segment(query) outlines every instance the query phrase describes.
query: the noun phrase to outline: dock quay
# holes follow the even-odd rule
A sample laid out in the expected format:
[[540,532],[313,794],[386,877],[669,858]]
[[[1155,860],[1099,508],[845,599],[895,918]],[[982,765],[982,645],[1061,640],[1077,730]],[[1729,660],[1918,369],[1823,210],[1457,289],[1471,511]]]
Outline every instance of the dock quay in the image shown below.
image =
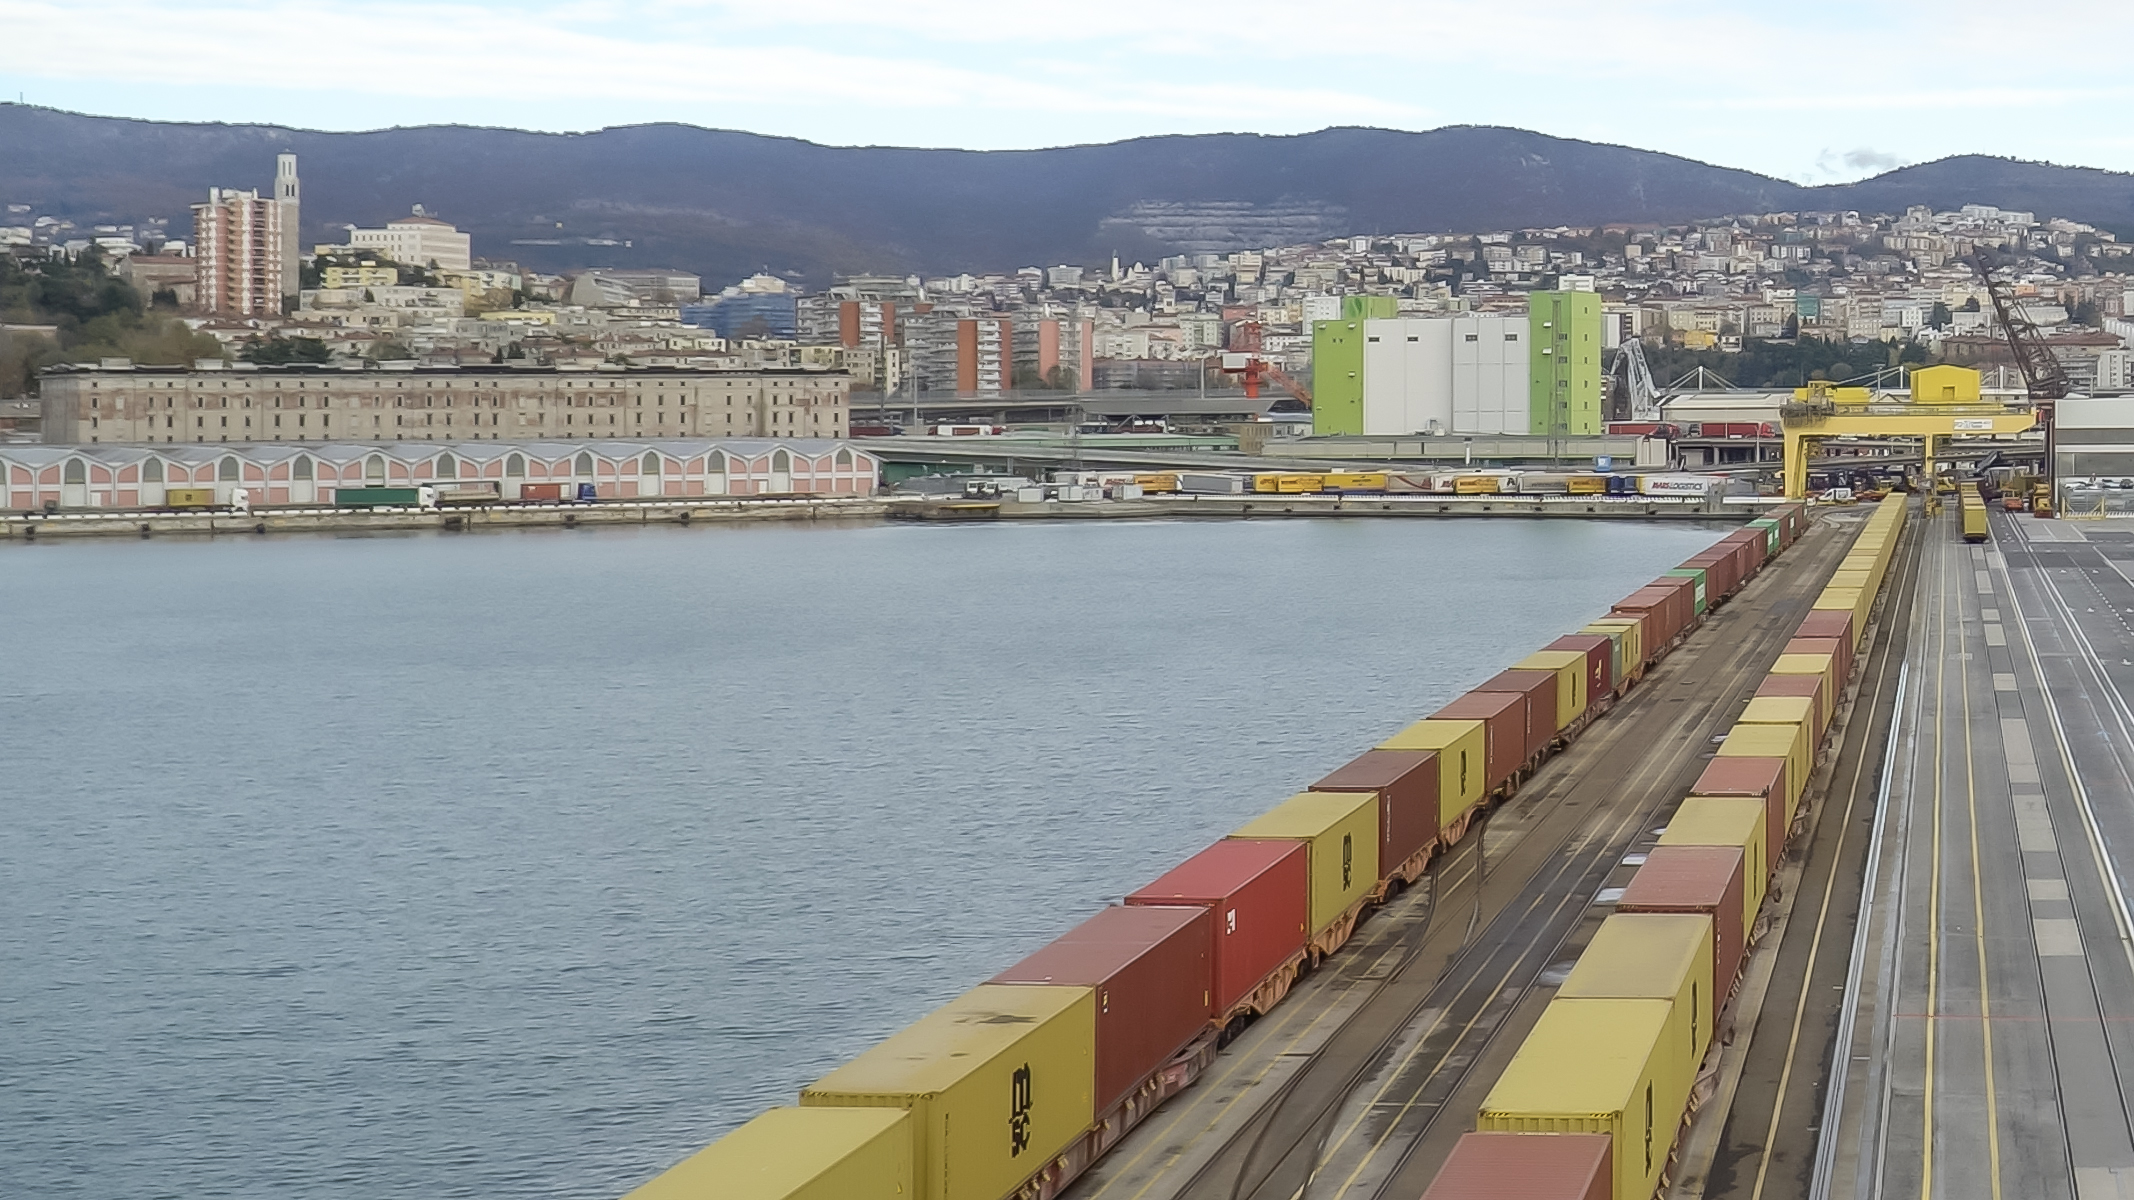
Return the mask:
[[1744,497],[1725,502],[1696,497],[1634,496],[1554,496],[1407,494],[1311,495],[1202,495],[1152,495],[1134,500],[1076,501],[1026,501],[948,497],[891,499],[887,515],[904,520],[1088,520],[1322,517],[1387,518],[1491,517],[1718,521],[1737,522],[1759,517],[1778,500]]
[[250,510],[177,511],[149,509],[71,509],[50,513],[8,513],[0,516],[0,537],[21,541],[92,537],[221,537],[281,534],[330,534],[521,529],[605,528],[658,525],[729,524],[734,522],[880,520],[887,514],[889,503],[878,497],[784,497],[729,499],[694,497],[669,500],[607,501],[589,504],[497,504],[442,507],[338,508],[330,506],[257,507]]

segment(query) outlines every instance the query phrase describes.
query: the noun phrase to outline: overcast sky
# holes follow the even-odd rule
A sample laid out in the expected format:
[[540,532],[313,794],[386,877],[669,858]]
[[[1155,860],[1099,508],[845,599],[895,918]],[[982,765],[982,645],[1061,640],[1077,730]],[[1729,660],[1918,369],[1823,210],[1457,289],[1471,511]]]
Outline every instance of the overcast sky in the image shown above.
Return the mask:
[[343,130],[430,123],[473,123],[559,131],[662,120],[835,142],[1008,149],[1209,131],[1303,132],[1339,124],[1422,130],[1448,124],[1500,124],[1655,149],[1810,183],[1859,178],[1897,165],[1972,152],[2134,170],[2124,50],[2134,39],[2134,3],[2098,0],[2030,5],[1950,0],[1934,5],[1798,0],[1786,5],[1632,0],[1571,4],[1444,0],[1316,6],[1293,0],[1076,0],[1032,5],[973,0],[580,0],[111,0],[88,7],[51,0],[0,0],[0,95],[76,111],[171,120],[255,122]]

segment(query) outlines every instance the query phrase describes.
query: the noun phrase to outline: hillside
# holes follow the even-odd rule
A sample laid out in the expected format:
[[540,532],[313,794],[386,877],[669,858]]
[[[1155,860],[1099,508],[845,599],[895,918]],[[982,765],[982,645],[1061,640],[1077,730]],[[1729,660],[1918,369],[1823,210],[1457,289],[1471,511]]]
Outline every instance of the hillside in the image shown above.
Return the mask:
[[1237,134],[1157,137],[1100,145],[999,152],[827,146],[791,139],[678,125],[646,125],[564,135],[453,126],[333,133],[235,125],[157,123],[0,103],[0,199],[86,222],[169,216],[180,228],[188,205],[212,186],[266,186],[278,151],[300,155],[306,242],[332,240],[346,223],[376,224],[418,203],[474,233],[478,253],[552,270],[597,264],[681,266],[720,281],[765,268],[823,283],[831,273],[984,270],[1243,248],[1359,233],[1670,220],[1754,210],[1994,202],[2134,229],[2134,176],[1980,158],[1948,159],[1838,188],[1813,188],[1669,155],[1494,127],[1453,127],[1418,133],[1346,127],[1287,137]]

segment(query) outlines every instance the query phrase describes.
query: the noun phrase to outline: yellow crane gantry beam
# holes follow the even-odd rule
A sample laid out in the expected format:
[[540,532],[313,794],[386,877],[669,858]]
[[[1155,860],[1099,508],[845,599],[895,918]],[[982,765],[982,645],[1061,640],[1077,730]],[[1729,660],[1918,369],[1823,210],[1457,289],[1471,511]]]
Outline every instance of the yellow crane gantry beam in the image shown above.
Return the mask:
[[2035,413],[2027,410],[2012,411],[2000,405],[1972,405],[1873,403],[1865,405],[1792,405],[1782,418],[1785,492],[1786,498],[1805,498],[1809,459],[1817,442],[1834,437],[1897,437],[1925,439],[1925,474],[1932,480],[1937,439],[1946,437],[2014,435],[2036,427]]

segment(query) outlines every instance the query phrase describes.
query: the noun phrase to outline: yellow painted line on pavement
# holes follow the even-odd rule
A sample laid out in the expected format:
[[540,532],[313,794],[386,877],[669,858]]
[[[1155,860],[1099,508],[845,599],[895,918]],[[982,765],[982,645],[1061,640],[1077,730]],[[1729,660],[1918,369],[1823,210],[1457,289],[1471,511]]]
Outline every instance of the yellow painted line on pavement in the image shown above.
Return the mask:
[[1981,863],[1974,750],[1968,682],[1968,656],[1959,659],[1959,685],[1963,701],[1965,766],[1974,916],[1974,940],[1977,963],[1987,1119],[1987,1138],[1990,1187],[1993,1200],[2001,1200],[2000,1147],[1988,964],[1983,907],[1983,875]]

